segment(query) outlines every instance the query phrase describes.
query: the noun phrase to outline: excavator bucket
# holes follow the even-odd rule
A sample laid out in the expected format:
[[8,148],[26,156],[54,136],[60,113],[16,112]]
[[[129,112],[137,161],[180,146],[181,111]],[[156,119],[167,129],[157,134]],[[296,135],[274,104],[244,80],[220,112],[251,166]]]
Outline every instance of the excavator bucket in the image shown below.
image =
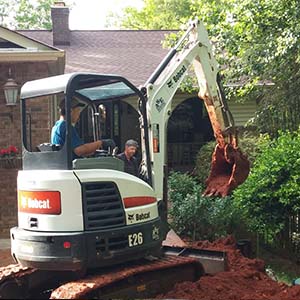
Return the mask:
[[227,144],[222,148],[218,143],[212,156],[212,160],[210,173],[208,178],[206,181],[206,190],[204,191],[204,195],[209,196],[219,196],[224,197],[230,194],[232,191],[234,189],[245,181],[249,173],[250,169],[250,164],[246,156],[242,153],[240,149],[235,147],[231,144]]

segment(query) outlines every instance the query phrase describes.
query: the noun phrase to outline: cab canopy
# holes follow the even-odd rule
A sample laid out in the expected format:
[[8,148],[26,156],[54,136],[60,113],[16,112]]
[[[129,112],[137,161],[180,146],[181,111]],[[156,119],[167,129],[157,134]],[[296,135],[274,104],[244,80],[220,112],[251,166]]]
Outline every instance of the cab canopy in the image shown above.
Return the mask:
[[21,99],[25,99],[37,97],[45,95],[51,95],[60,93],[69,94],[80,96],[92,101],[99,100],[112,99],[121,98],[140,93],[139,89],[138,89],[125,78],[117,75],[98,74],[88,73],[71,73],[30,81],[24,84],[21,90]]
[[[74,97],[85,104],[91,111],[94,140],[99,139],[99,127],[97,131],[99,114],[97,108],[100,103],[111,100],[118,101],[130,96],[136,96],[140,101],[139,109],[143,119],[144,125],[147,126],[146,107],[146,100],[140,90],[123,77],[117,75],[113,75],[89,73],[71,73],[30,81],[24,84],[21,90],[22,130],[23,150],[23,169],[72,169],[71,126],[71,102]],[[61,148],[47,151],[39,151],[37,146],[43,143],[49,143],[49,125],[55,121],[49,117],[49,108],[56,109],[55,103],[59,101],[65,97],[66,125],[66,136],[65,143]],[[32,134],[38,131],[35,122],[44,120],[46,125],[42,126],[45,132],[39,132],[39,136],[46,140],[40,141],[35,140]],[[40,115],[40,120],[36,120],[32,121],[31,111],[37,112],[35,115]],[[145,137],[146,143],[146,152],[149,152],[149,146],[148,137]],[[35,103],[31,109],[28,105],[32,102],[39,102],[40,108]]]

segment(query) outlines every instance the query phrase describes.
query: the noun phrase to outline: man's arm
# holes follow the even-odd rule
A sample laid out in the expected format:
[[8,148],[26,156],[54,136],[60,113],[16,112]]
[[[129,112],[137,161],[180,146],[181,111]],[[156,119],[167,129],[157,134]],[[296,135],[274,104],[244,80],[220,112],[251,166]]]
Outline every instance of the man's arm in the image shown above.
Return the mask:
[[93,154],[99,149],[102,147],[102,141],[98,141],[100,140],[94,142],[83,144],[77,147],[73,150],[76,155],[79,156],[88,156]]
[[110,148],[112,149],[116,147],[116,146],[115,142],[111,139],[102,139],[104,140],[99,140],[94,142],[83,144],[78,144],[78,145],[74,147],[73,152],[78,156],[88,156],[94,154],[96,151],[97,150],[101,148],[105,150],[107,150]]

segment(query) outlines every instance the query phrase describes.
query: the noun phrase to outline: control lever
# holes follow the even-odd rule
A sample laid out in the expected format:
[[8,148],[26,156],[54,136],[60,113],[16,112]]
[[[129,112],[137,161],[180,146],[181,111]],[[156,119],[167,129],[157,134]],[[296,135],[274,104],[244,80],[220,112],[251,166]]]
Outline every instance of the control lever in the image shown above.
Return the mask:
[[114,147],[112,152],[112,156],[115,157],[117,154],[119,149],[117,148],[119,147]]

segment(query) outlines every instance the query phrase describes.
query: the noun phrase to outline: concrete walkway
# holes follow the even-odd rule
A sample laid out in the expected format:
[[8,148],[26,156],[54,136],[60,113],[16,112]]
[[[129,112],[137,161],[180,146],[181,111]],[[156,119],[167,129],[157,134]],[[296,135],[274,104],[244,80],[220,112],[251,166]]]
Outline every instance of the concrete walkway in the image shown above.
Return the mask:
[[6,249],[10,249],[10,239],[0,239],[0,248],[1,250]]

